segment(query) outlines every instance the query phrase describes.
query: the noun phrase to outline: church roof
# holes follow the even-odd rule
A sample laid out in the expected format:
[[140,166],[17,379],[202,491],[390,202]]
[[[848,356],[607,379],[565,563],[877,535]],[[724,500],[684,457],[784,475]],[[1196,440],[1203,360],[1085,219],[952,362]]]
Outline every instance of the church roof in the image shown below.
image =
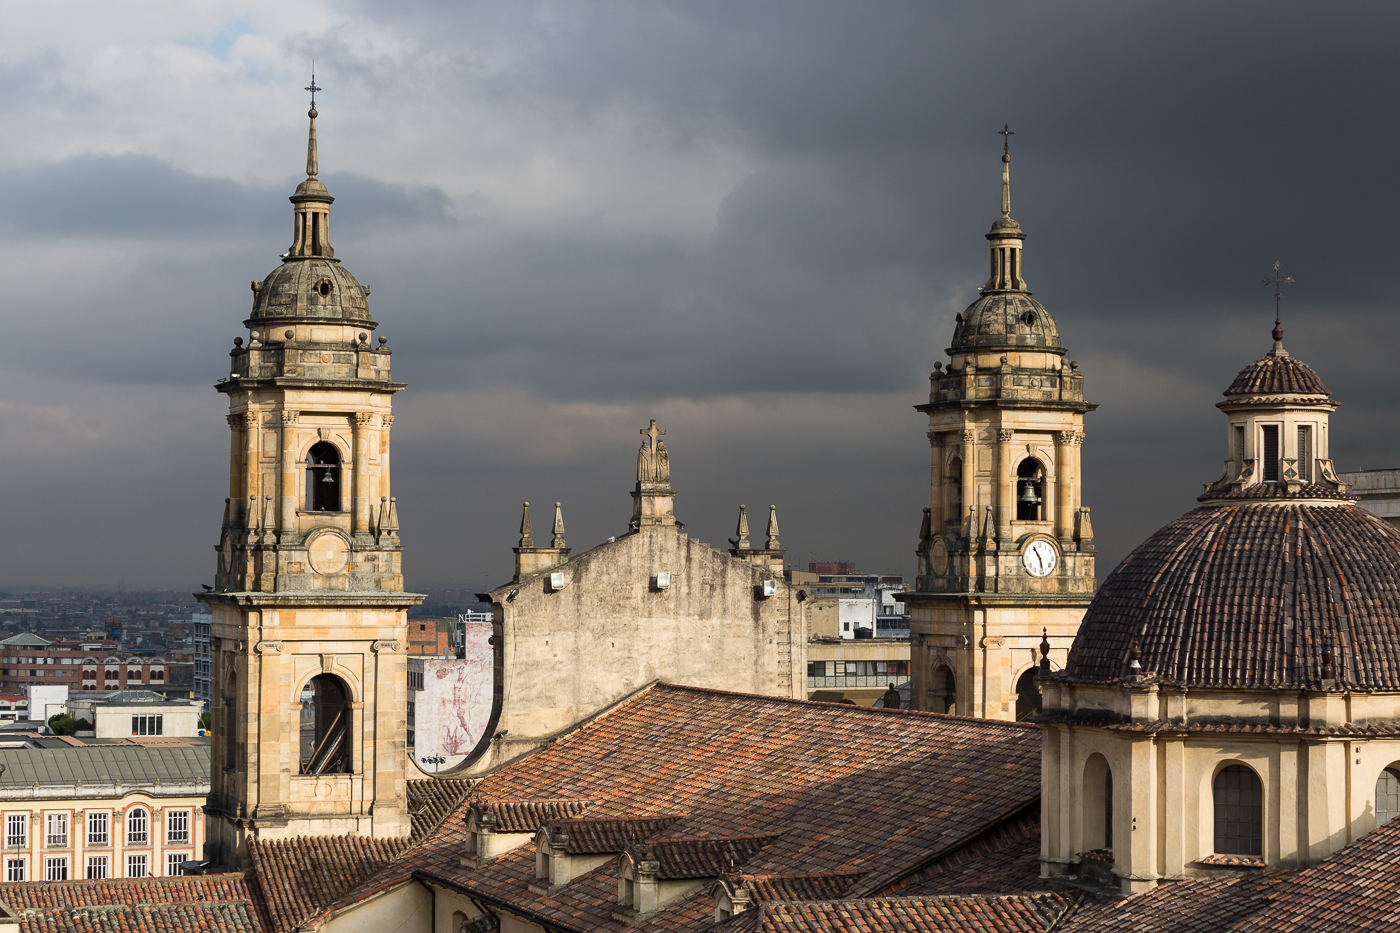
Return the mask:
[[1228,398],[1238,396],[1284,394],[1301,394],[1327,396],[1331,393],[1316,372],[1305,363],[1286,354],[1277,355],[1272,353],[1244,367],[1223,394]]
[[731,929],[759,933],[878,933],[901,931],[912,933],[1043,933],[1052,929],[1070,907],[1069,899],[1053,892],[1025,896],[985,896],[869,899],[762,903],[738,916]]
[[1075,681],[1110,682],[1124,678],[1135,641],[1142,669],[1165,681],[1203,687],[1318,688],[1328,679],[1343,688],[1400,691],[1400,531],[1366,512],[1350,505],[1313,505],[1285,503],[1201,507],[1166,525],[1131,553],[1104,582],[1081,624],[1062,677]]
[[980,297],[958,316],[951,347],[952,351],[975,349],[1014,349],[1063,351],[1055,321],[1042,304],[1025,292],[988,292]]
[[146,933],[187,933],[194,930],[227,933],[272,933],[259,909],[256,885],[241,873],[208,876],[60,882],[42,881],[5,883],[2,896],[5,905],[19,916],[18,933],[99,933],[103,931],[142,931]]

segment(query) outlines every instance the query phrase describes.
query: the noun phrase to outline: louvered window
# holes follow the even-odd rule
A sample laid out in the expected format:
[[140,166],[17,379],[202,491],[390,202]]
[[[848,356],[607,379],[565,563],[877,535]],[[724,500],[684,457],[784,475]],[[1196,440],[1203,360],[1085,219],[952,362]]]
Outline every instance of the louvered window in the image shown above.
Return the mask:
[[1264,482],[1279,482],[1279,427],[1275,425],[1267,425],[1262,427],[1263,451],[1262,478]]
[[1213,784],[1214,820],[1214,844],[1216,854],[1262,856],[1262,785],[1253,771],[1243,765],[1232,765],[1223,769],[1217,776]]
[[1382,771],[1376,785],[1376,794],[1375,813],[1376,825],[1379,826],[1400,815],[1400,770],[1395,767],[1388,767]]
[[1297,431],[1297,449],[1298,471],[1300,480],[1304,482],[1310,482],[1311,442],[1311,426],[1298,426]]

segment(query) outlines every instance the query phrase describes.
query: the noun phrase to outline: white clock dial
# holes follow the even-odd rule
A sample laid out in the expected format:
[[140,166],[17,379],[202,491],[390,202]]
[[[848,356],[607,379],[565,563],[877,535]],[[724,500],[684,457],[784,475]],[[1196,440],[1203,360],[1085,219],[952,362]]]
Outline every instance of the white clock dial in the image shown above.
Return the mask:
[[1049,575],[1055,568],[1057,564],[1057,551],[1051,543],[1043,539],[1034,541],[1023,552],[1022,562],[1027,572],[1036,577],[1043,577]]

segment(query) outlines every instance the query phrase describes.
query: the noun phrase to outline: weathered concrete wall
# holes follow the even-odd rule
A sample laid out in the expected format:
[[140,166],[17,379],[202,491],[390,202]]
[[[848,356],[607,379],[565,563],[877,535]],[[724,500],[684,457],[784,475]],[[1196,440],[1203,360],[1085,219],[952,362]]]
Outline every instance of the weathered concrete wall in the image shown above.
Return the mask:
[[[642,526],[640,530],[572,557],[568,562],[491,591],[500,640],[500,715],[494,731],[508,731],[472,768],[479,770],[528,750],[538,741],[593,714],[653,681],[788,697],[805,697],[806,629],[803,604],[781,574],[720,551],[664,525]],[[557,590],[549,584],[551,571],[564,574],[565,585]],[[761,596],[764,580],[776,580],[776,595]],[[670,586],[658,587],[657,572],[670,572]]]

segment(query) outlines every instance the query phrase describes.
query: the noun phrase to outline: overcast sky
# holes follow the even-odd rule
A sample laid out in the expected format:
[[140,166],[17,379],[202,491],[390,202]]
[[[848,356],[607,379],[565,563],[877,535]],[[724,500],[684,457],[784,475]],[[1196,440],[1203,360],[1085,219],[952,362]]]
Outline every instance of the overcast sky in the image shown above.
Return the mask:
[[1342,470],[1400,465],[1395,276],[1399,4],[1271,3],[577,2],[11,2],[0,17],[0,554],[0,586],[211,583],[227,476],[226,400],[212,389],[252,303],[248,281],[265,277],[291,242],[290,194],[303,169],[309,60],[317,59],[321,177],[336,198],[331,229],[338,258],[374,291],[370,305],[408,390],[396,398],[394,467],[408,585],[504,583],[522,502],[563,503],[570,544],[581,549],[626,529],[639,431],[654,416],[667,431],[679,516],[700,539],[723,546],[742,501],[756,517],[776,503],[790,561],[853,559],[861,570],[910,574],[927,484],[926,379],[986,271],[984,234],[998,214],[1002,123],[1012,125],[1013,214],[1028,232],[1025,274],[1086,376],[1085,496],[1098,534],[1101,576],[1154,529],[1189,508],[1225,458],[1225,420],[1214,406],[1237,370],[1269,350],[1273,293],[1259,283],[1277,258],[1298,281],[1284,301],[1287,348],[1318,369],[1343,406],[1333,419],[1332,452]]

